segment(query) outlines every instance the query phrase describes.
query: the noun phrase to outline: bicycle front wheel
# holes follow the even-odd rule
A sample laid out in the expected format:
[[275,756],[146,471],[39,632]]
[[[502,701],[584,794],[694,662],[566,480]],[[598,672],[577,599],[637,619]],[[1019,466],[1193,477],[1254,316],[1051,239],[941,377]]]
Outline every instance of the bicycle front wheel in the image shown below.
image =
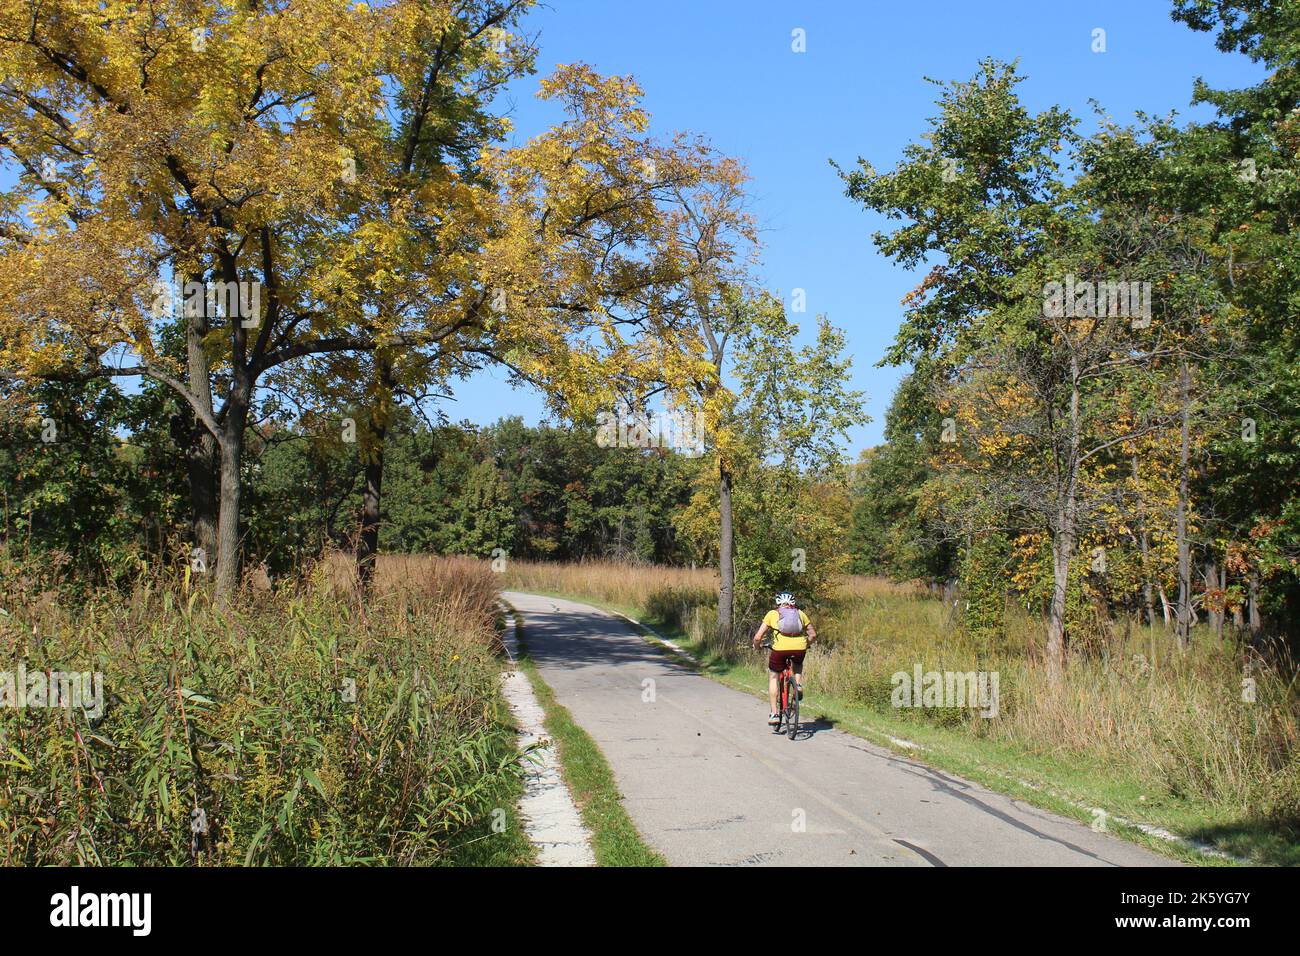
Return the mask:
[[774,733],[779,735],[784,732],[786,720],[788,712],[787,697],[787,690],[784,678],[781,678],[778,685],[777,714],[777,723],[772,729]]

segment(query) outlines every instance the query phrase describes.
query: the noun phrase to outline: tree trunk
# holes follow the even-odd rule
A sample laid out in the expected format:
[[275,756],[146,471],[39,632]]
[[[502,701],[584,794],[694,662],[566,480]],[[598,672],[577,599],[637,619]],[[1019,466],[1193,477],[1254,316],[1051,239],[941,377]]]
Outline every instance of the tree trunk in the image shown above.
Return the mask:
[[[188,479],[190,491],[193,546],[200,551],[204,566],[210,572],[218,563],[219,551],[217,538],[218,492],[218,440],[190,408],[183,408],[182,414],[189,416],[195,424],[185,448]],[[186,314],[182,305],[182,317],[186,323],[187,386],[203,410],[211,416],[213,408],[209,360],[203,348],[203,339],[209,330],[208,320],[202,307],[191,309],[192,314]],[[186,276],[186,281],[200,281],[201,275]]]
[[734,607],[734,568],[732,478],[729,468],[720,461],[719,468],[719,508],[720,524],[719,557],[720,588],[718,610],[718,622],[720,641],[729,642],[732,634]]
[[361,522],[356,557],[359,587],[363,593],[368,591],[373,579],[378,550],[384,454],[383,442],[387,430],[378,429],[375,438],[377,445],[367,456],[364,467],[364,486],[362,499]]
[[1077,356],[1071,355],[1071,390],[1069,416],[1069,446],[1065,461],[1066,473],[1062,476],[1056,526],[1053,530],[1053,593],[1050,610],[1046,652],[1049,679],[1054,682],[1060,677],[1065,663],[1065,612],[1070,568],[1076,543],[1077,502],[1080,440],[1079,389],[1079,373]]
[[377,558],[381,518],[382,488],[386,438],[392,418],[392,389],[394,384],[392,363],[388,358],[376,355],[373,404],[368,417],[366,440],[362,447],[364,484],[361,517],[356,554],[358,586],[362,594],[368,593],[373,580]]
[[1149,569],[1149,541],[1147,533],[1144,529],[1140,536],[1140,548],[1144,570],[1144,578],[1142,592],[1144,609],[1146,622],[1148,627],[1155,626],[1154,588]]
[[1203,571],[1205,598],[1204,602],[1207,612],[1209,622],[1213,628],[1217,638],[1222,638],[1223,614],[1216,604],[1217,599],[1215,595],[1218,585],[1219,575],[1214,557],[1210,555],[1206,560]]
[[218,500],[218,476],[219,460],[216,441],[201,423],[186,451],[186,460],[191,503],[191,515],[193,546],[200,554],[205,569],[211,570],[219,559],[217,532]]
[[1248,627],[1252,640],[1259,636],[1262,626],[1258,603],[1259,599],[1259,573],[1257,569],[1252,567],[1248,580]]
[[1175,629],[1177,641],[1180,647],[1189,647],[1191,628],[1194,622],[1191,589],[1191,556],[1187,530],[1187,517],[1189,493],[1190,425],[1190,373],[1185,359],[1182,359],[1180,370],[1181,429],[1179,469],[1179,486],[1176,517],[1176,531],[1178,574],[1178,592]]
[[241,471],[245,432],[251,394],[251,385],[242,371],[237,371],[226,408],[226,415],[220,447],[221,471],[217,539],[219,558],[216,576],[216,596],[221,603],[227,603],[238,588],[241,568],[240,531]]
[[[1138,540],[1141,558],[1143,582],[1142,587],[1142,597],[1147,626],[1151,627],[1155,624],[1154,589],[1150,569],[1149,546],[1149,537],[1146,525],[1145,507],[1139,502],[1139,517],[1140,529]],[[1131,455],[1131,466],[1135,490],[1137,490],[1139,475],[1137,455]]]
[[1067,543],[1065,534],[1059,533],[1053,544],[1053,573],[1054,579],[1052,599],[1050,605],[1046,653],[1049,678],[1055,681],[1060,677],[1064,662],[1065,634],[1065,616],[1068,582],[1073,546],[1072,541]]
[[1217,635],[1222,641],[1223,631],[1223,627],[1226,621],[1227,579],[1227,567],[1226,562],[1218,566],[1218,588],[1219,600],[1224,602],[1223,609],[1220,611]]

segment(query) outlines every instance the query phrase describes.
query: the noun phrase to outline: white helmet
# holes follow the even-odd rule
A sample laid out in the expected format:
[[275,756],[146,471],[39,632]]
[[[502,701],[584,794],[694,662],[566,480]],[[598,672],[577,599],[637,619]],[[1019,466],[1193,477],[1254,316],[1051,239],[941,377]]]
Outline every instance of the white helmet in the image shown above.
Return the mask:
[[775,606],[780,606],[784,605],[795,606],[796,602],[794,596],[788,592],[781,592],[776,595],[774,600]]

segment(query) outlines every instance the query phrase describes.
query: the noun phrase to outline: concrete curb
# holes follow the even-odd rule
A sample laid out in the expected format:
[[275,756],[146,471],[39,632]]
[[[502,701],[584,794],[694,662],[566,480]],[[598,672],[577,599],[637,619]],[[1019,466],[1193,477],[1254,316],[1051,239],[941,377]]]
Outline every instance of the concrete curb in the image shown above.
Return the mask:
[[[589,833],[562,777],[557,751],[544,728],[545,713],[526,674],[516,667],[512,666],[501,674],[503,693],[519,727],[519,747],[525,770],[524,791],[517,807],[529,842],[536,848],[538,865],[546,867],[596,866]],[[511,664],[515,664],[518,654],[518,625],[513,612],[508,608],[504,612],[506,627],[502,640]],[[526,757],[522,753],[537,745]]]

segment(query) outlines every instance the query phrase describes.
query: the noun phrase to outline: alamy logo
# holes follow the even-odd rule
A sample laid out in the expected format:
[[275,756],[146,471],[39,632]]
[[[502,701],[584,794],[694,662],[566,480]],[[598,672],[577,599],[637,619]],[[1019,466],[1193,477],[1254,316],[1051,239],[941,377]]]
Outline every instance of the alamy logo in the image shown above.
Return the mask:
[[216,281],[206,282],[190,281],[182,284],[178,281],[169,282],[160,279],[154,283],[152,291],[154,296],[151,311],[155,318],[179,315],[188,318],[238,318],[243,328],[258,328],[261,309],[261,283],[257,281]]
[[982,717],[993,718],[998,715],[999,685],[999,672],[922,672],[922,666],[917,663],[912,674],[901,671],[894,673],[891,678],[894,689],[891,696],[892,706],[896,708],[980,708]]
[[51,898],[50,925],[56,927],[130,927],[136,937],[147,936],[151,933],[151,893],[81,893],[78,886],[73,885],[69,893],[56,893]]
[[1043,315],[1050,318],[1131,318],[1135,327],[1144,327],[1149,324],[1152,316],[1152,282],[1106,280],[1098,282],[1077,279],[1073,274],[1067,274],[1064,282],[1049,282],[1043,286]]
[[688,457],[699,457],[705,451],[705,426],[702,412],[690,412],[677,410],[661,413],[639,411],[621,403],[614,412],[602,411],[596,415],[597,428],[596,441],[600,448],[660,448],[677,450]]
[[103,697],[104,683],[102,673],[35,670],[29,672],[24,663],[20,663],[16,672],[0,671],[0,706],[18,709],[33,708],[80,708],[92,719],[103,717]]

